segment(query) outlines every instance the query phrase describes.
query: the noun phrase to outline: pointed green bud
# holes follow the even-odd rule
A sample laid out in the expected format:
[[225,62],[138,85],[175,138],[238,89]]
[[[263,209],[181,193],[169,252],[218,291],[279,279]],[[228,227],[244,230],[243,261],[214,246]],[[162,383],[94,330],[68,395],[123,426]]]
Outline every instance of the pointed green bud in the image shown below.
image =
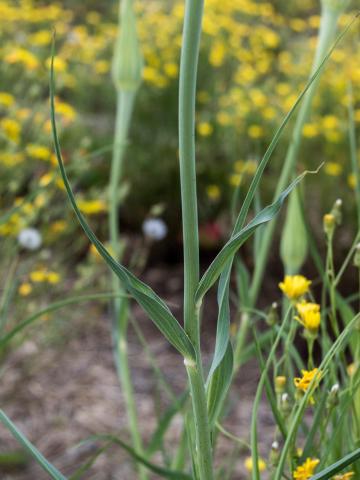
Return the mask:
[[138,40],[136,26],[136,17],[134,12],[132,0],[122,0],[120,6],[120,11],[119,30],[116,42],[112,68],[112,75],[116,88],[125,91],[136,91],[140,84],[142,79],[143,59]]
[[296,190],[291,193],[284,226],[281,239],[280,252],[281,257],[286,273],[291,274],[298,272],[301,268],[307,257],[308,247],[307,234],[302,215],[299,194]]

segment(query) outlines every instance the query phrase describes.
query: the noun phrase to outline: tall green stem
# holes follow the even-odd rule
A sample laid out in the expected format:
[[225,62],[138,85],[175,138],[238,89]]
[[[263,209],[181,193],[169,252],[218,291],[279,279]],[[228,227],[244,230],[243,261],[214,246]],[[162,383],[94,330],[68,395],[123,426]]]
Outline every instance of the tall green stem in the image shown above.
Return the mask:
[[[275,200],[286,187],[292,174],[293,174],[297,159],[301,142],[303,128],[307,120],[313,98],[319,82],[319,78],[310,87],[301,105],[296,121],[293,132],[292,137],[277,186],[274,196]],[[340,12],[323,5],[318,42],[312,69],[312,74],[317,70],[333,41],[335,36],[337,22]],[[257,299],[261,285],[274,232],[276,224],[273,220],[265,228],[262,242],[257,256],[257,260],[251,286],[250,295],[253,306]]]
[[184,327],[196,350],[197,358],[196,363],[185,363],[189,379],[194,417],[196,426],[196,452],[199,475],[201,480],[213,480],[212,455],[204,379],[201,359],[200,344],[199,311],[195,304],[194,298],[199,279],[199,253],[196,181],[195,146],[195,104],[197,71],[203,11],[203,0],[186,0],[180,70],[179,91],[179,138],[180,172],[184,254]]

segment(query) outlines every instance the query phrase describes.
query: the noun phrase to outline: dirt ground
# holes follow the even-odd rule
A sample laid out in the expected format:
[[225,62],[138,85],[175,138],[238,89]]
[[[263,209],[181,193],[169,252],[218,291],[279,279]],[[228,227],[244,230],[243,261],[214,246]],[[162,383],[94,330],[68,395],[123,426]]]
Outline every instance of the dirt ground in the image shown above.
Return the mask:
[[[1,406],[7,414],[38,448],[64,475],[69,476],[95,452],[98,445],[93,440],[79,446],[80,442],[95,434],[115,434],[125,441],[130,442],[122,394],[114,366],[111,342],[110,321],[103,306],[94,303],[87,306],[81,317],[67,318],[67,313],[57,314],[64,326],[48,336],[51,320],[41,321],[29,331],[29,338],[16,350],[8,354],[2,368],[1,377]],[[130,329],[129,342],[129,357],[134,380],[137,405],[142,433],[145,443],[149,440],[156,426],[156,413],[159,409],[156,380],[142,347],[134,331]],[[224,424],[233,434],[248,440],[249,425],[254,394],[258,379],[258,370],[254,361],[241,370],[230,395],[230,410]],[[186,378],[181,358],[161,337],[140,309],[134,304],[132,312],[138,321],[163,374],[176,393],[180,393],[185,386]],[[129,456],[118,447],[114,446],[98,457],[91,469],[82,477],[90,480],[135,479],[133,464]],[[181,313],[176,305],[180,305],[182,285],[178,270],[163,286],[164,271],[160,268],[153,268],[147,274],[155,288],[160,286],[166,293],[164,297],[172,303],[174,313],[179,317]],[[30,459],[25,467],[9,471],[0,466],[0,480],[45,480],[50,478]],[[262,454],[266,455],[272,442],[274,430],[270,412],[264,402],[260,411],[259,426],[260,448]],[[213,344],[214,323],[211,318],[204,318],[204,351],[210,352]],[[0,453],[19,447],[6,430],[0,425]],[[234,443],[220,436],[217,459],[219,465],[233,449]],[[246,451],[236,453],[236,467],[232,478],[240,480],[249,478],[242,467]],[[167,445],[175,445],[180,432],[181,420],[176,416],[166,438]],[[153,461],[162,464],[161,455],[153,457]],[[166,401],[162,397],[160,410],[165,407]],[[216,311],[210,305],[208,311]]]

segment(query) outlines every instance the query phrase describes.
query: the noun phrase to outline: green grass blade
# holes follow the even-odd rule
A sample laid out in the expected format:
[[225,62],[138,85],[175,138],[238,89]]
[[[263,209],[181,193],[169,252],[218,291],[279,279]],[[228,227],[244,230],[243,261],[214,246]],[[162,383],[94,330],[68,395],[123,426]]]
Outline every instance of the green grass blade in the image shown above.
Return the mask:
[[[251,447],[253,468],[252,477],[253,480],[260,480],[260,474],[258,464],[259,457],[258,452],[257,429],[257,415],[262,393],[268,374],[271,365],[276,353],[276,349],[281,339],[286,326],[290,317],[291,308],[289,308],[286,314],[283,322],[278,332],[270,351],[265,365],[262,370],[254,401],[251,422]],[[255,328],[253,331],[255,340],[257,343]]]
[[255,216],[253,220],[249,222],[247,226],[242,229],[236,234],[232,236],[215,258],[201,279],[195,295],[196,302],[200,303],[205,294],[216,281],[227,264],[234,256],[237,251],[254,232],[258,227],[270,221],[276,216],[289,193],[297,186],[307,173],[313,173],[311,172],[305,172],[300,175],[282,192],[276,201],[266,207]]
[[140,463],[149,469],[149,470],[163,478],[166,478],[174,480],[192,480],[191,476],[185,473],[171,470],[163,468],[150,462],[142,455],[136,452],[133,448],[123,441],[117,437],[112,435],[96,435],[89,438],[89,440],[102,440],[107,442],[111,442],[119,446],[128,453],[135,461]]
[[175,348],[186,358],[195,360],[195,352],[192,343],[184,330],[170,311],[169,307],[165,303],[149,286],[139,280],[128,270],[114,259],[97,237],[78,208],[72,189],[68,180],[62,158],[60,146],[57,133],[54,96],[55,91],[54,72],[53,64],[54,60],[54,54],[52,54],[51,70],[50,77],[50,94],[51,116],[52,130],[56,156],[59,164],[61,175],[63,179],[69,200],[80,223],[86,235],[113,272],[117,275],[123,285],[127,290],[145,311],[160,331]]
[[360,459],[360,448],[345,456],[341,459],[335,463],[313,476],[312,476],[310,480],[326,480],[332,478],[336,474],[341,471],[348,466],[351,465],[359,459]]
[[233,369],[233,350],[230,340],[222,360],[213,373],[207,389],[207,398],[209,422],[211,427],[213,428],[221,412],[222,405],[231,384]]
[[66,477],[64,476],[49,462],[46,459],[35,447],[24,435],[16,426],[4,412],[4,411],[0,409],[0,420],[3,424],[11,433],[14,437],[22,446],[34,459],[50,476],[53,480],[66,480]]
[[66,300],[55,302],[33,314],[21,322],[17,325],[9,332],[5,335],[0,338],[0,350],[8,342],[19,333],[28,326],[44,315],[58,310],[67,306],[89,301],[107,299],[116,297],[116,295],[109,293],[102,293],[96,294],[79,296],[67,298]]
[[104,446],[98,449],[87,461],[72,474],[69,478],[69,480],[80,480],[83,476],[93,465],[96,461],[98,457],[104,453],[112,444],[111,441]]
[[185,391],[179,398],[175,400],[165,412],[158,423],[157,427],[146,449],[146,453],[147,457],[151,457],[154,453],[160,449],[163,442],[163,439],[169,427],[172,420],[177,413],[184,405],[189,396],[189,392]]

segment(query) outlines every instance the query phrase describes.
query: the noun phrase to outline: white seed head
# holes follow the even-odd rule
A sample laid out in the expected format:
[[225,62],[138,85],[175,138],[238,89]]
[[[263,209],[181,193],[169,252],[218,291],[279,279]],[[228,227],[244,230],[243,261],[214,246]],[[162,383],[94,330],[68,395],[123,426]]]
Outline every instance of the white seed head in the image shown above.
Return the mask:
[[272,304],[272,308],[275,309],[279,308],[278,307],[278,306],[277,302],[273,302]]
[[28,250],[32,251],[36,250],[41,246],[42,242],[42,237],[40,233],[37,229],[33,228],[26,228],[22,230],[21,230],[18,236],[18,241],[20,246]]
[[272,449],[274,450],[278,450],[279,448],[279,443],[278,441],[274,441],[271,446]]
[[156,218],[149,218],[144,221],[142,226],[142,230],[145,236],[153,240],[159,241],[166,237],[168,230],[167,226],[163,220]]

